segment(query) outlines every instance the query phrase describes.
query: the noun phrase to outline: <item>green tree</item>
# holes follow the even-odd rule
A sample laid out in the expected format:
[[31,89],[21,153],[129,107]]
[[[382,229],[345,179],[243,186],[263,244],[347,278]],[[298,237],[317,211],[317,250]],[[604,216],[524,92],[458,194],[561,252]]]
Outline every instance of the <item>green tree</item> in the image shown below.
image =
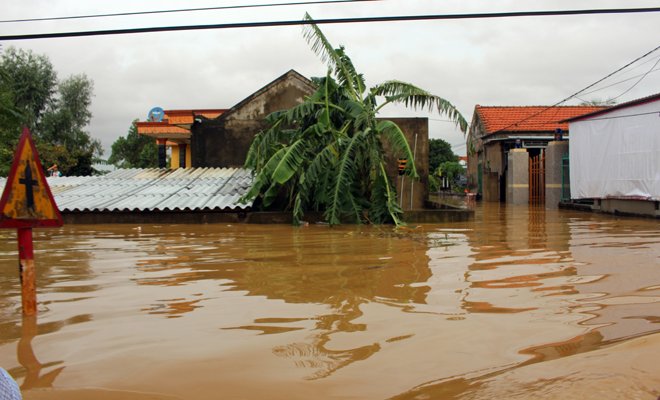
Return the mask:
[[429,171],[434,171],[443,163],[448,161],[453,162],[458,162],[458,156],[452,151],[451,146],[448,142],[442,139],[429,139]]
[[23,113],[19,108],[15,106],[15,93],[12,87],[12,82],[11,78],[4,68],[0,67],[0,176],[7,176],[13,159],[13,150],[18,139],[20,130],[24,119]]
[[85,74],[71,76],[58,83],[57,97],[53,98],[50,105],[44,113],[39,124],[39,133],[41,138],[50,143],[63,145],[73,152],[78,149],[89,151],[95,154],[102,153],[100,142],[91,139],[90,135],[83,130],[91,121],[92,114],[89,108],[92,102],[93,92],[93,81],[89,80]]
[[582,106],[612,106],[617,104],[617,103],[616,99],[610,97],[604,100],[603,100],[596,98],[587,101],[583,101],[579,104]]
[[442,171],[442,177],[447,177],[449,182],[450,188],[455,178],[456,178],[465,172],[464,168],[457,162],[447,161],[443,163],[435,170],[434,175],[439,176]]
[[34,131],[42,114],[51,103],[57,90],[57,75],[48,57],[44,55],[34,55],[31,50],[27,52],[10,46],[2,55],[2,67],[7,73],[11,81],[10,85],[15,95],[15,106],[24,111],[25,118],[24,123],[30,130]]
[[20,122],[16,123],[6,119],[6,113],[0,110],[0,174],[6,176],[13,160],[13,153],[20,137],[22,125],[28,126],[33,136],[44,169],[53,164],[58,164],[59,170],[65,175],[89,175],[97,172],[91,167],[93,161],[103,154],[100,142],[92,139],[89,133],[83,130],[91,120],[90,106],[93,95],[93,81],[89,80],[85,74],[73,75],[66,79],[58,82],[56,72],[47,56],[9,47],[1,55],[0,68],[4,71],[0,85],[2,108],[13,107],[14,113],[20,115]]
[[112,145],[112,152],[108,162],[114,165],[118,168],[156,168],[158,165],[158,151],[155,138],[144,135],[140,135],[135,124],[139,119],[133,121],[125,138],[121,135]]
[[[402,211],[398,205],[394,186],[385,171],[385,156],[382,141],[385,137],[396,151],[409,160],[405,174],[414,179],[418,179],[411,150],[400,128],[391,121],[377,121],[376,116],[386,104],[399,103],[416,108],[436,109],[441,114],[447,114],[465,133],[468,123],[450,102],[408,83],[391,80],[368,89],[362,74],[357,72],[344,47],[334,48],[315,24],[304,27],[304,36],[314,51],[329,67],[326,77],[311,79],[318,89],[312,96],[291,110],[275,112],[265,119],[271,128],[256,135],[247,156],[246,167],[252,169],[256,177],[253,186],[243,197],[243,201],[259,198],[263,207],[272,207],[278,198],[286,197],[286,207],[293,205],[294,224],[298,224],[306,210],[324,211],[325,218],[332,225],[340,225],[342,216],[351,218],[356,223],[363,223],[363,211],[369,211],[369,220],[375,223],[393,222],[399,225],[403,224],[400,218]],[[384,101],[379,106],[378,99],[383,97]],[[312,21],[307,13],[304,19]]]

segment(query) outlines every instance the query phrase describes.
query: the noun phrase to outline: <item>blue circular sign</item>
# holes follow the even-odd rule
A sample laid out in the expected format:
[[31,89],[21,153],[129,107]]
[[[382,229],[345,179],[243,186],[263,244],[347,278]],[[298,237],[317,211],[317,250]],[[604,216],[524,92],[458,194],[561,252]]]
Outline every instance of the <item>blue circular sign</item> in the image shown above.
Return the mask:
[[164,116],[164,112],[162,108],[158,107],[153,107],[155,108],[151,109],[148,115],[148,119],[153,122],[161,122]]

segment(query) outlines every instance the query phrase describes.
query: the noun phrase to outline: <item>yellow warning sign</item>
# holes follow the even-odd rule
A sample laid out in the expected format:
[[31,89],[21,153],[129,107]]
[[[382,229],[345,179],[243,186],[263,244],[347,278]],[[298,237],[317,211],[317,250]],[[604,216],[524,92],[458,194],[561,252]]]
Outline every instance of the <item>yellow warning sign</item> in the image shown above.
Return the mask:
[[[0,227],[20,227],[25,225],[20,220],[30,220],[30,226],[62,226],[62,218],[53,199],[29,132],[26,127],[15,155],[14,161],[0,202]],[[14,222],[11,220],[19,220]]]

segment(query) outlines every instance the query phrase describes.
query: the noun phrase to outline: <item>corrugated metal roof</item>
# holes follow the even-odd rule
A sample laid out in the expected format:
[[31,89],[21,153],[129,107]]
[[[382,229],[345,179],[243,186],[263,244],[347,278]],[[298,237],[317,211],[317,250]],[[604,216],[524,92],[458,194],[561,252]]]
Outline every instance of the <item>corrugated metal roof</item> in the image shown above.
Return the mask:
[[[249,190],[252,184],[251,170],[231,168],[182,168],[178,169],[122,169],[114,171],[103,176],[46,178],[60,211],[185,211],[246,210],[252,206],[252,201],[245,204],[237,204],[238,199]],[[7,178],[0,178],[0,184],[3,188]]]

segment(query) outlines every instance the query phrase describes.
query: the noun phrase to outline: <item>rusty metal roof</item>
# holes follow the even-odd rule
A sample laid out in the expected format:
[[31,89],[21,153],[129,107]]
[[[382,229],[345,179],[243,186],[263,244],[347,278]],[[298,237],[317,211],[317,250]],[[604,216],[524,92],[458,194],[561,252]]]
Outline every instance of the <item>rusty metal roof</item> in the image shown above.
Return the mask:
[[[230,210],[249,210],[253,202],[245,204],[237,203],[238,199],[252,186],[252,176],[250,170],[231,168],[182,168],[180,169],[120,169],[102,176],[72,177],[48,177],[47,181],[60,211],[78,212],[87,211],[209,211]],[[5,178],[0,178],[0,183],[4,188]]]

